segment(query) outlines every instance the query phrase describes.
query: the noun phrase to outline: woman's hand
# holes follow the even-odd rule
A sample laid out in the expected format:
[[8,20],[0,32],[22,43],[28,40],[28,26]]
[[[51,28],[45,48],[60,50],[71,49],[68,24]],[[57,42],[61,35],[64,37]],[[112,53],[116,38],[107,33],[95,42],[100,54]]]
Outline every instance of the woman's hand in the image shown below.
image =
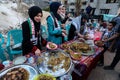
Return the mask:
[[63,37],[68,36],[64,33],[62,33],[62,36],[65,36]]
[[84,38],[84,35],[82,35],[79,33],[77,33],[80,38]]
[[35,52],[35,55],[40,56],[41,56],[41,52],[38,48]]
[[63,33],[67,35],[66,30],[62,30],[62,34]]

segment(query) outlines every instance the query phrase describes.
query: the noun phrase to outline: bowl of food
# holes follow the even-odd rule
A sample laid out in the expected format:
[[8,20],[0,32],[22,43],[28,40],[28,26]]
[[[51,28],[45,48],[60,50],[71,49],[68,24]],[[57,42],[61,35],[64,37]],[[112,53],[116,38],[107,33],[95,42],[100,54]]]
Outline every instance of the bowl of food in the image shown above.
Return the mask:
[[57,49],[58,47],[55,43],[49,42],[48,42],[46,46],[48,49],[53,50]]
[[3,69],[0,73],[0,80],[33,80],[36,75],[38,75],[38,71],[32,66],[27,64],[22,64],[13,66]]
[[35,76],[34,80],[56,80],[56,78],[49,74],[42,74]]
[[98,40],[94,42],[96,46],[101,47],[105,46],[104,45],[104,42],[100,40]]
[[81,53],[73,52],[75,53],[72,53],[70,54],[72,59],[77,60],[81,60]]

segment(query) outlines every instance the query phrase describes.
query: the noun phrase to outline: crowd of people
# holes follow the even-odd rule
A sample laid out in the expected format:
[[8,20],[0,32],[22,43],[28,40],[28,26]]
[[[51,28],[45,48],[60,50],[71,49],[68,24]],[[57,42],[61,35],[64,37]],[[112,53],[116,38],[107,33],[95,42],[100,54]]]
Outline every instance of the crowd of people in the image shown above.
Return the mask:
[[[38,56],[41,56],[42,46],[44,46],[48,43],[46,42],[51,42],[56,44],[59,45],[67,41],[73,40],[77,38],[82,38],[95,40],[94,38],[94,34],[97,32],[101,32],[103,33],[101,38],[99,39],[104,42],[104,46],[103,44],[104,50],[101,52],[103,53],[107,50],[111,50],[108,48],[112,45],[110,44],[117,44],[115,48],[116,52],[116,54],[110,66],[105,66],[104,68],[105,70],[109,70],[114,69],[114,68],[119,61],[120,59],[120,14],[116,17],[110,22],[108,22],[101,20],[89,19],[88,16],[90,16],[91,7],[89,6],[87,9],[87,14],[81,14],[78,16],[72,19],[72,20],[68,25],[67,22],[69,20],[70,14],[66,14],[66,11],[65,6],[58,2],[52,2],[50,5],[50,15],[46,18],[47,24],[48,38],[45,40],[42,36],[41,30],[42,32],[41,25],[41,20],[43,13],[42,14],[42,9],[37,6],[32,6],[28,11],[29,17],[26,21],[22,23],[23,37],[22,47],[23,51],[23,55],[26,55],[32,52],[33,53]],[[104,65],[104,54],[103,54],[100,60],[100,64]],[[87,34],[87,38],[86,36]],[[113,45],[112,47],[114,47]]]

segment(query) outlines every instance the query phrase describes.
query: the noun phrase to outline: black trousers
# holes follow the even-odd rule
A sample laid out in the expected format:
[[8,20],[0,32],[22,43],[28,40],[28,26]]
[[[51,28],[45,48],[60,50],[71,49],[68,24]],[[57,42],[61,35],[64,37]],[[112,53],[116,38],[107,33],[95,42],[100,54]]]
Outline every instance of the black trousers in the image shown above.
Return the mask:
[[99,61],[100,63],[104,63],[104,54],[108,49],[109,48],[104,45],[103,48],[105,49],[101,52],[101,56]]
[[117,50],[114,58],[110,66],[114,68],[119,61],[120,59],[120,48],[117,48]]

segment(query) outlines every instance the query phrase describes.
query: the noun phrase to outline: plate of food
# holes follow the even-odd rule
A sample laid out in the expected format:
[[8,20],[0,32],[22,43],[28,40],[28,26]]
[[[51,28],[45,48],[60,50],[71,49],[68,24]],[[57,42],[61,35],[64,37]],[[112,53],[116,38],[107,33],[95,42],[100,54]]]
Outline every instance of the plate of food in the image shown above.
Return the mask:
[[73,52],[75,53],[72,53],[70,54],[72,59],[77,60],[81,60],[81,53]]
[[48,49],[53,50],[57,49],[58,48],[57,44],[50,42],[48,42],[46,46]]
[[91,46],[85,43],[82,43],[74,42],[70,44],[70,49],[74,52],[81,53],[83,55],[93,55],[94,53],[94,48]]
[[87,56],[94,55],[95,54],[94,49],[94,47],[92,46],[87,47],[89,48],[85,47],[84,46],[82,53],[80,54]]
[[81,52],[81,49],[79,45],[81,44],[81,42],[77,42],[75,41],[71,43],[69,43],[69,45],[71,50],[75,52]]
[[104,45],[104,42],[100,40],[98,40],[94,42],[96,46],[101,47],[105,46]]
[[65,49],[69,49],[69,45],[66,43],[64,43],[60,45],[60,48]]
[[[40,73],[47,74],[49,74],[55,77],[58,77],[63,75],[67,73],[71,68],[72,62],[70,56],[62,50],[60,49],[56,49],[58,50],[54,50],[47,52],[43,52],[42,59],[41,59],[40,58],[38,62],[40,62],[38,65],[37,63],[38,70],[39,68]],[[41,61],[41,60],[42,60],[42,64]]]
[[56,80],[56,78],[49,74],[42,74],[35,76],[34,80]]
[[10,68],[5,69],[0,72],[0,80],[33,80],[36,75],[38,75],[38,73],[36,69],[32,66],[27,64],[21,64],[23,65],[19,65],[8,67]]

